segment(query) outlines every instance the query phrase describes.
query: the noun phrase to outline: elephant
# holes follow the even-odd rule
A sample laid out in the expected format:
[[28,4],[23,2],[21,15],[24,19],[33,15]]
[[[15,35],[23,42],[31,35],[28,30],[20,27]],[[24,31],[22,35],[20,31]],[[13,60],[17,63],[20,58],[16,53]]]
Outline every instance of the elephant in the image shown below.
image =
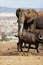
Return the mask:
[[43,29],[43,17],[39,16],[36,20],[36,28],[39,29]]
[[[39,16],[38,13],[39,12],[37,12],[33,9],[28,9],[26,10],[18,8],[16,11],[16,15],[18,19],[17,23],[18,21],[18,33],[20,29],[20,24],[21,24],[25,23],[23,22],[27,20],[25,19],[28,19],[28,23],[32,20],[34,19],[34,23],[31,27],[32,29],[36,28],[39,29],[43,29],[43,17]],[[36,26],[36,27],[35,28],[35,26]]]
[[[27,17],[29,21],[28,22],[28,23],[34,19],[36,19],[38,17],[38,13],[33,9],[26,9],[28,10],[20,9],[20,8],[16,10],[16,15],[18,19],[17,21],[18,23],[18,33],[22,31],[20,31],[21,27],[23,27],[24,21],[26,21]],[[31,29],[34,29],[35,27],[33,23],[31,26]],[[35,21],[34,22],[35,24]]]

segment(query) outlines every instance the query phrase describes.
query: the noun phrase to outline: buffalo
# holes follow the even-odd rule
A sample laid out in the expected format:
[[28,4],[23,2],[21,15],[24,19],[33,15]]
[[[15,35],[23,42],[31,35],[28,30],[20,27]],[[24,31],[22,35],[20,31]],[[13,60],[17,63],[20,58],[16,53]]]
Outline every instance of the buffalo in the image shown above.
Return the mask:
[[33,32],[30,32],[24,31],[20,34],[19,35],[19,42],[17,43],[18,45],[18,51],[20,47],[21,52],[22,50],[22,46],[23,42],[24,44],[28,43],[29,45],[28,50],[33,47],[31,47],[32,44],[35,45],[35,48],[39,54],[38,47],[39,47],[39,43],[41,43],[41,39],[40,39],[38,35],[37,37],[37,34]]

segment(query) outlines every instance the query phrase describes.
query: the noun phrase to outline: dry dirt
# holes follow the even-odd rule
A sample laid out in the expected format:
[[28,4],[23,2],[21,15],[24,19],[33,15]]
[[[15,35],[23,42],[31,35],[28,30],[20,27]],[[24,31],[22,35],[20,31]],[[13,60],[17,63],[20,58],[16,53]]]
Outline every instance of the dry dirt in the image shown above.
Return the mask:
[[[18,52],[17,51],[17,44],[13,42],[0,42],[0,65],[43,65],[43,47],[39,47],[40,54],[39,52],[38,54],[34,48],[34,50],[32,49],[31,48],[29,52]],[[27,51],[27,49],[25,50]]]
[[4,56],[0,57],[0,65],[43,65],[43,57],[41,56]]

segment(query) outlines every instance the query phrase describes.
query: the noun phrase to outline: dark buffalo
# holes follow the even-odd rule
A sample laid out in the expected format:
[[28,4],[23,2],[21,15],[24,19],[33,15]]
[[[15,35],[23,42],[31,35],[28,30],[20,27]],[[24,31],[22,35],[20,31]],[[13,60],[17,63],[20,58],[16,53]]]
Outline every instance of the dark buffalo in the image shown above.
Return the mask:
[[32,44],[35,45],[35,49],[36,49],[38,53],[39,51],[38,50],[39,44],[41,41],[41,40],[37,35],[36,33],[32,32],[28,33],[30,32],[23,31],[20,35],[19,33],[19,42],[16,44],[20,44],[18,46],[18,51],[20,47],[21,51],[22,51],[22,46],[23,42],[24,44],[28,43],[29,44],[28,51],[30,49]]

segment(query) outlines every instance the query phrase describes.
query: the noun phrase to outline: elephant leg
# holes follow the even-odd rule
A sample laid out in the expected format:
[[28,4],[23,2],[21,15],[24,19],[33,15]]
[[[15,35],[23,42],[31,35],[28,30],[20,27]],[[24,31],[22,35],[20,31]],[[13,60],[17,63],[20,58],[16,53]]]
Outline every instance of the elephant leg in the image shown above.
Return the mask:
[[33,23],[30,27],[30,31],[33,32],[35,29],[35,25]]

